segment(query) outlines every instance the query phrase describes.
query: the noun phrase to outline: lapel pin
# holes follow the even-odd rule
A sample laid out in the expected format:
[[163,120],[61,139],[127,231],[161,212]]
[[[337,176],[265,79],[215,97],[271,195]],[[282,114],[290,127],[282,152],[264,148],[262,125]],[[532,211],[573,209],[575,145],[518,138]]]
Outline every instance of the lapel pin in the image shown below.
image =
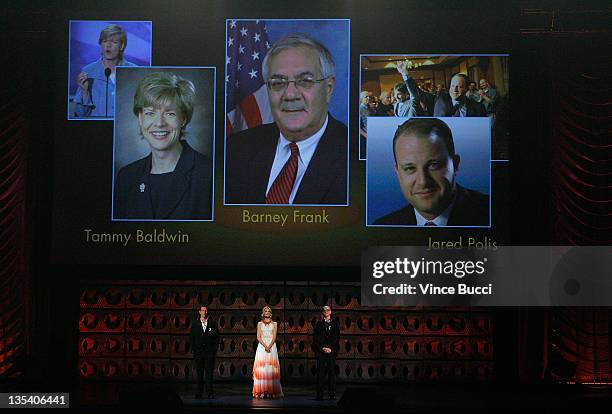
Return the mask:
[[141,183],[139,187],[140,192],[143,193],[144,193],[146,187],[144,183]]

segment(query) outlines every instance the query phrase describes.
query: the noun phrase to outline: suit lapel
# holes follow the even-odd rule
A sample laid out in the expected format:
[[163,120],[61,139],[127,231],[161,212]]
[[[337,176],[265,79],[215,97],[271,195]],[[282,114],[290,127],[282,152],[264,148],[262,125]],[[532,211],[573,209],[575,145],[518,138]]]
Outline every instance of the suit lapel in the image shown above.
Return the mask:
[[467,99],[466,106],[466,117],[471,117],[473,113],[473,108],[472,101],[469,99]]
[[465,214],[465,192],[462,186],[457,185],[457,192],[456,197],[454,201],[454,205],[451,211],[447,225],[451,226],[460,225],[464,225],[466,224],[464,220]]
[[212,332],[213,323],[211,319],[209,318],[206,325],[206,329],[204,329],[200,320],[198,319],[199,324],[200,322],[200,329],[203,335],[206,336],[207,334],[207,332]]
[[294,200],[294,204],[315,204],[323,201],[330,188],[333,184],[338,173],[338,160],[341,155],[338,150],[342,146],[339,146],[332,140],[340,138],[332,132],[334,120],[330,116],[327,127],[311,159]]
[[252,156],[250,160],[248,168],[249,180],[249,184],[247,188],[248,194],[247,199],[255,203],[265,203],[265,197],[270,173],[276,152],[276,148],[279,137],[279,131],[274,124],[270,129],[264,132],[264,138]]
[[134,198],[136,201],[136,205],[133,210],[138,213],[138,216],[145,217],[153,217],[152,201],[151,196],[151,190],[149,176],[151,168],[152,158],[152,154],[149,154],[143,166],[143,168],[140,172],[140,179],[137,184],[138,189],[130,189],[130,191],[136,191],[137,196]]
[[409,205],[407,210],[406,213],[408,217],[408,224],[415,225],[417,224],[415,211],[413,206]]
[[186,193],[189,187],[188,175],[194,166],[195,158],[193,150],[184,142],[182,142],[183,150],[175,169],[171,185],[167,190],[167,195],[161,198],[157,213],[157,218],[166,219],[174,212]]

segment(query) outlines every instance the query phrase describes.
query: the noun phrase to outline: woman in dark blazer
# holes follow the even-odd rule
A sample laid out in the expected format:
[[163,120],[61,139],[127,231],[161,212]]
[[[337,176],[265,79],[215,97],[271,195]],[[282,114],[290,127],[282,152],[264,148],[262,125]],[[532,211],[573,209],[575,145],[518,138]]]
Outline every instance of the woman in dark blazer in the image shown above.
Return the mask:
[[184,139],[185,129],[191,120],[195,104],[195,88],[192,82],[170,72],[154,72],[140,79],[134,98],[133,111],[138,120],[141,136],[149,145],[151,151],[148,156],[120,169],[116,180],[113,218],[118,219],[151,220],[204,220],[211,219],[212,160],[191,148]]

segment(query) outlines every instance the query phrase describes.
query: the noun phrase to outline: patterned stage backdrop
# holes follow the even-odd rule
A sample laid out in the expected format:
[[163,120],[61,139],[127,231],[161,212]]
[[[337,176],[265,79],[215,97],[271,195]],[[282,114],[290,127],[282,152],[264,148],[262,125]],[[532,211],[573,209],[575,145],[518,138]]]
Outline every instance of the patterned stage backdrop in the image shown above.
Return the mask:
[[250,382],[256,346],[256,327],[263,306],[267,304],[273,308],[274,318],[279,324],[277,344],[281,361],[283,383],[315,382],[315,361],[311,348],[313,327],[324,304],[330,304],[341,328],[341,342],[337,365],[338,380],[345,383],[404,382],[439,380],[487,380],[493,377],[492,317],[489,312],[473,308],[367,308],[359,304],[359,285],[346,283],[252,282],[195,282],[159,281],[94,282],[88,281],[82,284],[80,301],[78,370],[82,381],[146,381],[157,380],[186,383],[195,382],[188,337],[192,321],[196,319],[200,304],[207,305],[210,314],[219,324],[221,339],[216,361],[215,381]]

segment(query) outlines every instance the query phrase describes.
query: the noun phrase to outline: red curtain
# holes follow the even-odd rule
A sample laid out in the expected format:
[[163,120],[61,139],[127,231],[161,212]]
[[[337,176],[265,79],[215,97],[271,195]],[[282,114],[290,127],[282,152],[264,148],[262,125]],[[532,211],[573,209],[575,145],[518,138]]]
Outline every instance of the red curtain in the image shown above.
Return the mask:
[[26,205],[25,201],[26,187],[26,173],[28,129],[25,113],[17,95],[9,93],[6,88],[3,88],[0,112],[0,378],[15,378],[22,374],[22,368],[18,361],[25,355],[28,342],[29,294],[29,278],[27,270],[25,250],[26,220]]
[[[610,245],[612,240],[612,79],[610,75],[612,66],[609,62],[603,62],[593,55],[593,59],[569,65],[558,58],[552,78],[551,110],[552,132],[551,137],[552,153],[551,166],[552,170],[553,238],[555,242],[564,245]],[[610,360],[612,311],[608,308],[570,309],[555,308],[550,314],[549,347],[551,361],[549,372],[558,379],[587,383],[610,382],[612,378]]]
[[[554,217],[555,240],[562,243],[574,245],[610,245],[612,241],[612,142],[611,138],[612,124],[612,80],[610,73],[600,70],[573,72],[568,70],[555,72],[552,88],[553,92],[551,106],[553,117],[552,143],[553,201],[557,211]],[[612,65],[608,65],[607,70],[612,69]]]

